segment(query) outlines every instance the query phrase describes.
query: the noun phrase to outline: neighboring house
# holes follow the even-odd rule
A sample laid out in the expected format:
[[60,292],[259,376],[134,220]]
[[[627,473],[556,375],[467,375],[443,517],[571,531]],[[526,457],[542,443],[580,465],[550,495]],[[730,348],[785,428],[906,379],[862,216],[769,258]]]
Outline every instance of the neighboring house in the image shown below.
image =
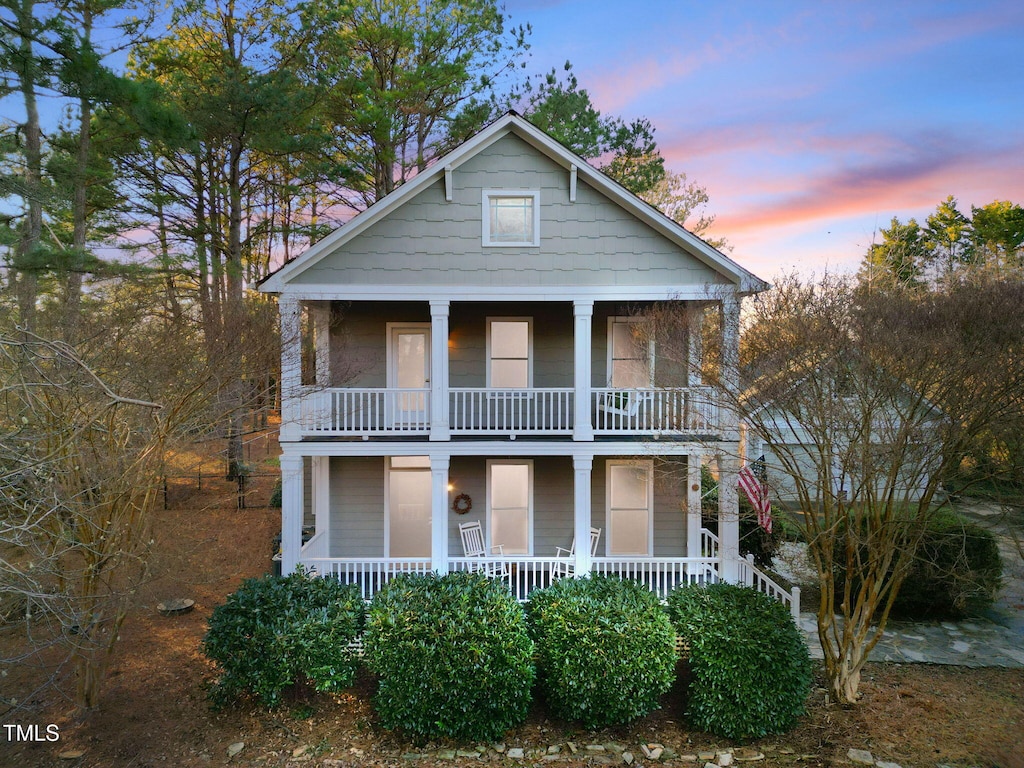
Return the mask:
[[922,395],[883,374],[870,363],[866,367],[843,365],[835,377],[835,366],[820,365],[813,375],[791,370],[786,373],[793,385],[774,383],[778,396],[766,399],[762,393],[748,392],[744,399],[749,410],[748,423],[740,429],[745,436],[744,453],[752,459],[763,456],[766,480],[772,500],[794,508],[800,504],[793,472],[799,475],[813,502],[827,495],[855,502],[868,494],[910,504],[920,499],[943,457],[935,451],[935,430],[941,428],[943,412]]
[[[285,574],[300,565],[359,584],[367,597],[394,573],[485,569],[506,579],[519,599],[563,573],[609,572],[642,581],[662,593],[681,582],[707,579],[752,580],[747,563],[739,558],[736,487],[738,428],[711,388],[683,374],[673,387],[654,386],[657,356],[633,334],[633,307],[669,299],[720,307],[725,380],[737,381],[739,298],[767,288],[763,281],[643,202],[514,113],[509,113],[269,277],[260,289],[279,296],[282,333],[282,563]],[[700,458],[718,454],[722,476],[720,545],[700,526]],[[479,522],[486,555],[468,558],[460,523]],[[303,328],[312,326],[314,354],[303,382]],[[303,517],[316,533],[302,545]],[[596,528],[596,549],[571,544],[590,540]]]

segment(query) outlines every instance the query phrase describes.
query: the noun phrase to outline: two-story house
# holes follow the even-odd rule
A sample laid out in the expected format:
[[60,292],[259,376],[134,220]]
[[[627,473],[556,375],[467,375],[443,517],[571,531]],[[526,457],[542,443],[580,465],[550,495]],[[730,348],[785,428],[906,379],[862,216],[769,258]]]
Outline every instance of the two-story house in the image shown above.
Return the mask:
[[[396,573],[484,569],[506,580],[519,599],[560,575],[599,572],[639,579],[661,594],[682,582],[707,579],[752,580],[750,566],[739,557],[737,511],[738,425],[711,388],[699,381],[700,333],[693,333],[689,364],[670,382],[659,368],[657,349],[634,334],[637,307],[677,300],[721,312],[721,373],[737,388],[740,297],[766,289],[766,283],[637,198],[513,112],[494,123],[266,279],[260,290],[278,295],[282,335],[282,559],[285,574],[302,565],[361,586],[366,597]],[[700,463],[705,456],[717,456],[720,479],[720,541],[701,528]],[[303,544],[303,521],[315,524],[315,535]],[[474,527],[484,546],[470,553]],[[313,349],[303,377],[303,344]]]

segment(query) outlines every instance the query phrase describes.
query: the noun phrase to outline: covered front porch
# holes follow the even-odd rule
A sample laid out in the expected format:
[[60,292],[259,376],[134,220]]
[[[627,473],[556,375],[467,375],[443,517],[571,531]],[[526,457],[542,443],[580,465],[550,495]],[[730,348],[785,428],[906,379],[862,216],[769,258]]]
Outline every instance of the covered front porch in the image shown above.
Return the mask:
[[[678,585],[724,581],[753,584],[793,607],[799,602],[738,555],[738,528],[720,515],[721,541],[701,525],[700,452],[682,456],[489,454],[478,455],[286,456],[282,461],[285,477],[283,566],[286,573],[298,566],[357,586],[366,600],[397,574],[477,571],[504,582],[519,601],[558,578],[597,573],[637,580],[663,598]],[[477,528],[481,548],[470,552],[464,529]],[[304,523],[315,531],[309,541],[290,549]],[[305,510],[301,517],[288,511]]]

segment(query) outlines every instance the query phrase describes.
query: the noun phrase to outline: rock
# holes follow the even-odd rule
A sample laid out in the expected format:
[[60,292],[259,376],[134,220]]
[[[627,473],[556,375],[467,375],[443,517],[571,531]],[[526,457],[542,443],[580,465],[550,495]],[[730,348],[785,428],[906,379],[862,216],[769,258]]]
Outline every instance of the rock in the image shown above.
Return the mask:
[[585,747],[585,750],[589,752],[596,753],[605,752],[606,750],[605,745],[591,744]]
[[573,742],[567,742],[567,746],[572,754],[576,754],[578,751],[578,746]]
[[706,762],[708,763],[705,763],[703,768],[718,768],[718,766],[714,763]]
[[733,765],[733,755],[731,751],[721,751],[716,754],[716,764],[722,768]]
[[228,746],[227,750],[227,754],[228,758],[232,758],[237,755],[243,750],[245,745],[244,742],[236,742]]
[[479,753],[475,750],[465,750],[461,749],[456,751],[456,756],[470,758],[479,757]]
[[305,755],[309,748],[308,745],[302,745],[295,748],[292,752],[292,757],[297,758]]
[[504,754],[506,751],[506,745],[502,741],[498,743],[492,744],[492,749],[499,754]]
[[765,758],[764,753],[748,747],[741,747],[733,750],[733,757],[738,762],[752,762],[762,760]]
[[646,758],[651,759],[651,754],[652,752],[648,745],[642,743],[640,749]]
[[623,745],[618,743],[612,742],[608,742],[603,744],[604,748],[608,751],[613,753],[617,755],[621,755],[627,748]]
[[877,761],[875,764],[876,768],[902,768],[898,763],[882,761]]
[[[683,762],[691,762],[695,763],[698,759],[697,755],[688,753],[686,754],[679,755],[679,759]],[[665,759],[670,759],[669,757]]]
[[860,764],[873,766],[875,762],[873,757],[870,751],[850,748],[847,756],[852,762]]
[[362,749],[354,747],[351,747],[349,750],[350,753],[357,757],[363,757],[366,752]]
[[778,748],[778,752],[783,755],[791,755],[795,754],[795,750],[790,747],[784,746]]
[[506,754],[509,758],[518,759],[523,759],[525,755],[523,748],[511,748],[507,750]]
[[561,747],[557,745],[551,745],[547,747],[546,753],[549,755],[556,755],[561,753]]
[[438,759],[445,760],[453,760],[456,756],[456,751],[451,749],[443,749],[437,751],[436,756]]
[[62,760],[76,760],[80,758],[84,755],[84,750],[68,750],[58,754],[58,758]]
[[622,761],[627,765],[632,765],[635,759],[632,753],[628,751],[623,751],[621,755]]
[[656,747],[650,751],[649,759],[656,761],[660,760],[664,753],[664,749],[660,747]]
[[707,751],[699,751],[698,754],[698,760],[706,763],[715,760],[716,756],[716,753]]
[[402,755],[403,760],[413,761],[423,759],[428,757],[428,754],[407,752]]

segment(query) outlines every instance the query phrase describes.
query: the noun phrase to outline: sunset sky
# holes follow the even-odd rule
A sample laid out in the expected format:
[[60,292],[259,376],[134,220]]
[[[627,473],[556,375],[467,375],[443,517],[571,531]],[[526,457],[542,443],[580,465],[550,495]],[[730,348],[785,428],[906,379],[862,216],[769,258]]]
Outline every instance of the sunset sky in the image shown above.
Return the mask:
[[530,70],[545,71],[571,60],[577,76],[603,114],[650,118],[669,168],[707,187],[717,219],[712,234],[728,238],[734,258],[765,278],[795,269],[804,273],[855,269],[876,230],[887,227],[892,217],[924,219],[947,194],[956,196],[963,212],[1001,198],[1024,204],[1024,4],[1018,0],[843,2],[766,1],[728,2],[585,0],[505,0],[514,22],[530,22],[533,28]]

